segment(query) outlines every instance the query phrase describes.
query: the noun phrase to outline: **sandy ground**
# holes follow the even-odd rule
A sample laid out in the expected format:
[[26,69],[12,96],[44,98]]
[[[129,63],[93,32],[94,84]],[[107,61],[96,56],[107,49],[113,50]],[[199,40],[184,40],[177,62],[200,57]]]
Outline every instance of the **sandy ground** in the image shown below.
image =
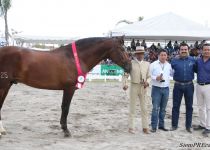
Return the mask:
[[[210,149],[210,137],[204,138],[199,131],[195,131],[191,134],[187,133],[184,126],[185,120],[185,111],[184,102],[182,103],[181,110],[180,120],[179,124],[180,128],[176,131],[170,132],[159,131],[146,135],[142,133],[141,124],[139,103],[137,107],[137,119],[136,123],[137,129],[136,134],[128,134],[128,98],[125,92],[123,92],[120,82],[87,82],[84,88],[76,92],[73,98],[68,119],[68,125],[72,134],[72,138],[64,138],[60,126],[59,122],[61,110],[60,108],[62,95],[62,91],[54,91],[35,89],[21,84],[15,85],[11,88],[3,107],[2,114],[3,122],[8,134],[1,137],[0,142],[0,150],[83,150],[139,150],[143,149],[147,150],[156,149]],[[168,103],[166,119],[166,127],[170,129],[171,123],[171,95]],[[193,124],[198,124],[198,112],[195,98],[194,105]],[[208,147],[204,147],[200,148],[196,147],[192,148],[192,144],[200,142]],[[151,102],[148,107],[151,113]]]

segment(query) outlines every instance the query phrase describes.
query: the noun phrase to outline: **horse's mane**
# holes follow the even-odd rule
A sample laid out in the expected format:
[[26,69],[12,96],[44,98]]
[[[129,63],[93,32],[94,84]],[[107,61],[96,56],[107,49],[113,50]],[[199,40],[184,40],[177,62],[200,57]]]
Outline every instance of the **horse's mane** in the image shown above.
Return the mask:
[[103,37],[92,37],[90,38],[86,38],[77,40],[76,42],[78,45],[82,45],[87,46],[90,44],[95,43],[93,44],[106,40],[111,38]]
[[[103,37],[93,37],[89,38],[80,39],[74,42],[78,43],[76,44],[78,45],[86,48],[90,47],[94,44],[99,43],[97,42],[102,42],[102,41],[110,39],[111,38]],[[65,49],[70,49],[72,44],[70,43],[64,46],[61,46],[51,51],[57,51],[64,48]]]

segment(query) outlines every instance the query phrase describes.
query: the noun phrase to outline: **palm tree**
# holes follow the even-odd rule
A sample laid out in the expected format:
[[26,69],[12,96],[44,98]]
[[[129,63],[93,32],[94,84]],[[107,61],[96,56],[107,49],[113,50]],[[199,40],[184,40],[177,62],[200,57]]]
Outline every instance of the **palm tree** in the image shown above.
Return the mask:
[[141,21],[145,18],[143,16],[139,16],[138,19],[138,21]]
[[5,25],[5,36],[6,44],[8,45],[9,44],[8,41],[9,37],[8,24],[7,17],[7,13],[11,6],[11,0],[0,0],[0,9],[1,7],[0,11],[0,15],[4,17]]
[[[134,22],[130,21],[129,21],[125,19],[123,20],[121,20],[116,23],[116,26],[121,23],[133,24],[132,23]],[[139,16],[138,19],[138,21],[141,21],[145,18],[143,16]]]
[[121,23],[123,23],[123,22],[128,24],[132,24],[134,22],[129,21],[124,19],[125,20],[121,20],[116,23],[116,26]]
[[0,16],[2,16],[2,4],[1,0],[0,1]]

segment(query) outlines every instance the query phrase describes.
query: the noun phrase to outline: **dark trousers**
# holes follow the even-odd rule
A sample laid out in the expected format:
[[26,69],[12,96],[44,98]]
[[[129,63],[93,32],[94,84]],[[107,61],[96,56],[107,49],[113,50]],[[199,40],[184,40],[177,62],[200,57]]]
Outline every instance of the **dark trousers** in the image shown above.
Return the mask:
[[183,85],[176,83],[175,83],[173,91],[173,100],[172,117],[172,127],[178,127],[179,114],[181,102],[183,95],[184,95],[186,110],[186,120],[185,124],[186,128],[190,128],[192,125],[192,120],[193,106],[192,108],[193,102],[194,87],[193,83],[189,84]]

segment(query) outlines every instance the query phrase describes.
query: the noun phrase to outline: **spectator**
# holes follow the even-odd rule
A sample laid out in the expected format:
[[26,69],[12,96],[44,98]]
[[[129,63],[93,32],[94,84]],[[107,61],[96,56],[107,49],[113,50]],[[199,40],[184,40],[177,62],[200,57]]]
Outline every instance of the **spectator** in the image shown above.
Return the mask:
[[131,44],[131,48],[134,52],[136,50],[136,46],[135,41],[136,40],[132,39]]
[[191,45],[190,43],[190,49],[193,49],[194,48],[192,43]]
[[150,49],[155,52],[157,51],[157,49],[154,43],[150,46]]
[[128,53],[129,52],[131,52],[131,47],[129,45],[127,48]]
[[136,45],[137,46],[135,47],[140,46],[140,44],[139,40],[137,40]]
[[141,44],[141,46],[143,46],[145,50],[147,47],[147,45],[144,39]]
[[199,49],[199,45],[197,40],[194,45],[194,48]]
[[205,40],[201,41],[201,43],[199,45],[199,49],[202,49],[203,45],[206,41],[207,40]]
[[156,49],[157,47],[158,51],[162,49],[161,45],[159,44],[161,43],[158,43]]
[[172,48],[172,46],[171,39],[167,45],[168,48]]
[[176,40],[173,46],[174,46],[174,51],[178,51],[179,47],[179,45],[177,41]]
[[173,51],[173,47],[172,46],[171,39],[167,45],[168,52],[170,55]]

